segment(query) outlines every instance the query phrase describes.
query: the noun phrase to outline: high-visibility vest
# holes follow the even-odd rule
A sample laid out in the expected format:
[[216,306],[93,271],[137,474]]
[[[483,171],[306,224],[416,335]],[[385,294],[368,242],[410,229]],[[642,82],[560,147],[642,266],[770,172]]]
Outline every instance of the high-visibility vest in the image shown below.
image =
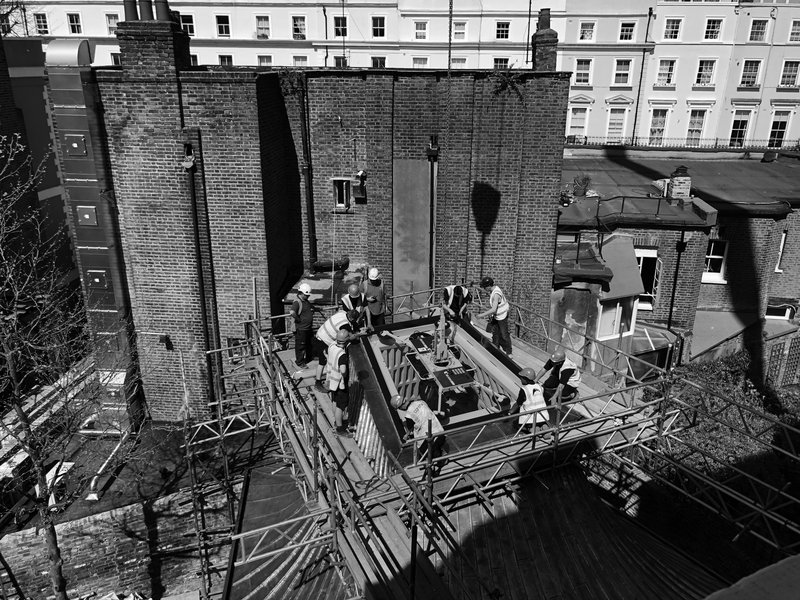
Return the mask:
[[331,391],[335,391],[341,389],[345,389],[345,383],[342,374],[339,369],[339,360],[345,351],[345,347],[335,344],[329,347],[327,359],[328,381],[328,389]]
[[414,424],[414,438],[427,436],[428,432],[428,422],[431,421],[431,431],[433,435],[443,432],[444,430],[438,419],[428,405],[423,400],[414,400],[406,409],[406,418],[411,419]]
[[466,303],[466,299],[470,291],[465,286],[455,285],[450,285],[445,287],[448,293],[447,304],[449,308],[453,308],[453,303],[455,299],[455,292],[456,288],[461,288],[461,307]]
[[342,312],[335,313],[327,320],[323,324],[318,330],[316,334],[317,339],[324,343],[329,347],[336,343],[336,336],[338,331],[350,323],[347,317],[347,313]]
[[495,286],[492,290],[490,296],[490,304],[495,295],[499,295],[499,301],[497,306],[497,310],[493,318],[496,320],[503,320],[507,318],[510,306],[499,286]]
[[561,367],[562,371],[566,369],[572,369],[573,372],[568,381],[567,385],[577,389],[577,388],[581,381],[581,375],[577,365],[568,358],[565,358],[563,365]]
[[366,303],[365,297],[362,292],[359,296],[361,300],[359,306],[354,306],[353,299],[348,293],[342,296],[340,300],[346,310],[356,310],[363,311],[365,307]]
[[[525,399],[520,409],[521,412],[525,412],[546,407],[547,405],[544,398],[542,386],[538,384],[528,384],[521,387],[525,395]],[[528,414],[520,415],[518,421],[520,425],[530,424],[534,424],[534,417],[536,423],[547,423],[549,416],[548,411],[544,410],[533,414]]]

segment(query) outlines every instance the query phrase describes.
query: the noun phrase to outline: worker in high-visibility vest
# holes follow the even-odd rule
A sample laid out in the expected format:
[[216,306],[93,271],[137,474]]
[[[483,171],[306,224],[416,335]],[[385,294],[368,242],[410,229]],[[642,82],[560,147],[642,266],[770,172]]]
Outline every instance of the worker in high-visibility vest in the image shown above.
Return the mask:
[[[557,349],[551,356],[536,376],[536,381],[539,381],[546,371],[551,372],[544,384],[544,393],[551,406],[560,402],[576,399],[578,392],[578,386],[581,381],[581,374],[576,364],[568,358],[563,349]],[[558,411],[550,411],[554,414]]]
[[524,433],[530,433],[535,425],[539,427],[546,427],[550,420],[548,410],[539,410],[534,413],[529,412],[539,409],[546,409],[547,405],[543,393],[543,386],[536,381],[536,372],[530,368],[524,368],[519,372],[520,384],[520,391],[516,401],[509,411],[510,414],[521,413],[518,419],[518,423]]
[[336,343],[337,333],[341,330],[351,333],[356,333],[358,330],[358,322],[361,315],[358,311],[352,311],[335,313],[323,323],[317,331],[316,337],[318,361],[319,363],[315,375],[315,386],[318,391],[323,392],[328,391],[323,382],[324,369],[327,362],[328,349]]
[[384,325],[387,305],[386,302],[386,294],[380,272],[377,268],[373,267],[368,270],[368,276],[366,280],[362,282],[361,291],[365,295],[367,303],[367,312],[369,312],[370,323],[374,327],[379,327]]
[[334,406],[334,412],[336,431],[338,435],[349,437],[351,436],[345,423],[348,417],[349,394],[348,389],[348,357],[346,349],[350,339],[350,332],[341,328],[336,335],[336,342],[328,348],[326,368],[328,388],[331,400]]
[[[441,456],[446,439],[443,434],[444,430],[439,420],[426,402],[417,396],[406,399],[399,395],[394,395],[390,401],[391,406],[397,410],[406,430],[404,439],[415,438],[422,438],[428,436],[429,430],[433,438],[430,450],[432,460]],[[419,459],[424,459],[428,449],[428,440],[424,440],[419,446],[418,455]]]
[[508,324],[508,318],[510,310],[510,306],[503,292],[500,287],[495,285],[493,278],[488,276],[482,278],[480,285],[489,295],[489,301],[490,305],[489,309],[476,316],[489,319],[487,330],[491,332],[492,336],[492,344],[498,346],[510,356],[512,355],[512,346]]
[[446,318],[449,323],[449,329],[448,340],[451,344],[454,342],[458,320],[463,319],[469,322],[469,315],[466,311],[472,300],[472,295],[468,288],[463,285],[449,285],[442,288],[442,305]]
[[348,286],[348,293],[340,297],[339,304],[340,310],[345,312],[354,310],[359,312],[359,315],[363,315],[368,329],[372,330],[371,314],[367,307],[368,302],[365,295],[361,290],[359,284],[353,283]]

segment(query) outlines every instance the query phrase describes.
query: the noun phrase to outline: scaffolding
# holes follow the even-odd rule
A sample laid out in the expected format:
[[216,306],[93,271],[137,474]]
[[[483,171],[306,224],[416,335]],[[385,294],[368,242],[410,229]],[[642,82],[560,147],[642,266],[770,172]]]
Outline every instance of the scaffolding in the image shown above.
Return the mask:
[[[503,415],[447,430],[447,434],[470,438],[464,450],[436,458],[417,459],[417,445],[432,440],[431,434],[409,441],[412,459],[401,464],[397,455],[381,446],[366,403],[362,407],[355,441],[374,473],[368,480],[351,471],[351,459],[340,443],[323,434],[329,427],[316,395],[299,385],[280,352],[289,336],[273,334],[271,323],[285,316],[244,322],[246,343],[219,351],[228,353],[230,372],[219,376],[214,419],[195,422],[186,429],[187,456],[192,467],[192,490],[196,505],[197,546],[201,557],[204,599],[214,596],[212,578],[222,570],[209,562],[213,535],[226,535],[233,544],[229,567],[243,565],[299,548],[323,548],[350,597],[361,597],[366,586],[384,586],[397,598],[413,597],[422,577],[433,587],[425,567],[428,556],[436,556],[447,569],[451,557],[461,554],[450,515],[467,503],[491,504],[495,495],[509,493],[515,482],[589,456],[610,471],[622,464],[638,470],[707,508],[784,553],[796,552],[800,540],[800,501],[788,484],[777,486],[715,456],[681,435],[703,419],[733,431],[797,468],[800,431],[778,419],[720,396],[715,392],[576,331],[570,333],[603,350],[584,357],[584,368],[604,384],[597,394],[558,404],[551,439],[539,432],[493,439],[488,433],[493,425],[508,428],[516,416]],[[242,499],[237,493],[237,478],[229,464],[225,440],[264,428],[275,434],[275,453],[288,465],[309,508],[306,515],[248,532],[233,532]],[[512,304],[512,324],[516,339],[548,353],[559,346],[564,326]],[[393,298],[395,320],[429,316],[439,304],[437,289]],[[211,487],[229,496],[230,529],[206,531],[203,498]],[[716,463],[724,469],[725,477],[714,478],[713,470],[697,467]],[[493,382],[476,364],[477,378],[490,388]],[[223,464],[213,464],[214,454],[203,451],[214,446]],[[490,597],[498,592],[482,584]],[[485,301],[475,289],[476,303]],[[425,546],[422,560],[416,548]]]

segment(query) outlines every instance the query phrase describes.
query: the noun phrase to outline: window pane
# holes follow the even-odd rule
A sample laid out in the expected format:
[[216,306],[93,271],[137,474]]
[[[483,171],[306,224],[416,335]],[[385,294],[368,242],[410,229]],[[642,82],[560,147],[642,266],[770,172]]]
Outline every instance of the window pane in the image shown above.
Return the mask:
[[334,16],[334,37],[347,37],[347,18],[344,16]]
[[654,109],[652,112],[651,123],[649,135],[649,143],[652,145],[661,145],[663,141],[665,129],[668,110],[666,109]]
[[272,55],[258,55],[258,67],[271,67],[273,63]]
[[225,15],[216,16],[217,29],[217,33],[218,37],[230,37],[230,20],[229,16]]
[[453,68],[466,68],[466,57],[452,57],[451,64]]
[[731,137],[730,144],[731,146],[740,147],[744,145],[744,140],[747,135],[747,127],[750,121],[750,110],[737,110],[733,117],[733,122],[731,125]]
[[618,143],[622,141],[624,132],[625,110],[624,108],[612,108],[609,114],[608,133],[609,142]]
[[764,41],[766,36],[766,32],[768,20],[757,19],[752,21],[749,39],[749,41]]
[[37,35],[49,35],[49,27],[47,19],[47,15],[43,13],[35,13],[34,17]]
[[258,39],[269,39],[270,35],[270,22],[268,16],[256,16],[256,31]]
[[800,20],[793,20],[791,28],[789,38],[789,42],[800,42]]
[[574,80],[576,85],[588,85],[590,81],[591,59],[577,59],[574,75]]
[[569,135],[579,135],[581,136],[585,134],[588,109],[585,107],[572,107],[570,115]]
[[195,34],[193,15],[185,15],[181,14],[180,19],[182,28],[185,33],[189,36],[194,36]]
[[385,17],[372,17],[372,37],[385,37]]
[[789,111],[776,111],[774,114],[770,132],[770,136],[768,144],[770,148],[779,148],[782,146],[785,136],[788,124],[790,114]]
[[666,20],[664,38],[667,39],[677,39],[679,38],[682,19],[668,19]]
[[306,67],[308,63],[308,58],[305,56],[294,56],[293,59],[293,65],[296,67]]
[[706,22],[706,27],[705,32],[704,39],[709,40],[716,40],[720,38],[722,19],[708,19]]
[[423,40],[427,39],[427,22],[421,22],[417,21],[419,22],[415,22],[415,39],[419,40]]
[[509,65],[509,58],[494,58],[494,70],[508,69]]
[[412,64],[413,68],[423,68],[427,67],[428,61],[427,57],[413,57]]
[[233,59],[231,55],[219,55],[219,64],[222,66],[232,66],[233,64]]
[[675,64],[675,60],[666,59],[668,60],[660,60],[656,84],[663,86],[672,85],[674,81]]
[[761,65],[761,62],[754,60],[745,60],[742,69],[742,80],[738,83],[743,87],[756,87],[758,84],[758,70]]
[[510,22],[498,22],[496,26],[496,39],[509,39],[510,35]]
[[293,39],[298,40],[306,40],[306,26],[305,17],[301,16],[293,16],[292,19]]
[[697,109],[699,110],[692,110],[690,114],[686,141],[687,145],[694,146],[699,145],[702,134],[705,116],[706,116],[706,110]]
[[580,25],[579,40],[584,41],[591,41],[594,39],[594,35],[595,23],[591,22],[582,22]]
[[108,35],[115,35],[117,28],[118,18],[118,14],[106,14],[106,19],[107,25]]
[[627,59],[623,60],[617,60],[614,79],[614,83],[618,85],[626,85],[629,83],[629,79],[631,64],[631,60]]
[[82,29],[80,15],[76,13],[67,14],[69,29],[71,34],[82,34]]
[[620,41],[628,41],[633,40],[633,36],[635,27],[635,22],[623,22],[620,27],[620,31],[619,38]]
[[715,60],[699,60],[698,69],[696,80],[696,84],[705,86],[713,84],[713,80],[715,64]]
[[345,56],[335,56],[334,59],[334,66],[337,68],[346,68],[347,66],[347,60]]
[[375,69],[382,69],[386,67],[386,57],[371,57],[371,67]]
[[466,40],[466,21],[457,21],[453,23],[453,40]]
[[784,64],[780,82],[779,85],[782,87],[793,87],[797,86],[798,72],[800,69],[800,61],[786,61]]

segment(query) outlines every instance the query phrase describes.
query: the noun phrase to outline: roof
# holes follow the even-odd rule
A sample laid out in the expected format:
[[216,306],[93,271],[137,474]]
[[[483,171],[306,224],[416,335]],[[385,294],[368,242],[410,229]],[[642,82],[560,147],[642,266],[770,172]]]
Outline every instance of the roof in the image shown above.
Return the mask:
[[626,156],[607,155],[599,157],[564,158],[562,181],[569,184],[576,175],[587,174],[592,178],[591,187],[604,198],[616,196],[631,196],[646,197],[651,190],[651,181],[666,178],[680,165],[686,166],[691,177],[693,194],[707,202],[723,215],[782,216],[788,214],[792,207],[800,209],[800,161],[786,158],[770,163],[761,162],[757,160],[733,159],[705,160],[678,158],[637,158]]
[[602,246],[602,254],[607,264],[613,272],[613,276],[609,283],[609,290],[602,293],[602,299],[608,300],[638,296],[644,292],[643,286],[637,262],[632,238],[624,236],[615,235],[608,238]]
[[665,227],[681,227],[687,229],[707,229],[715,224],[717,211],[704,202],[699,202],[681,203],[663,198],[637,197],[630,196],[596,197],[576,197],[571,205],[560,208],[559,227],[610,227],[623,225],[636,226],[647,225]]

